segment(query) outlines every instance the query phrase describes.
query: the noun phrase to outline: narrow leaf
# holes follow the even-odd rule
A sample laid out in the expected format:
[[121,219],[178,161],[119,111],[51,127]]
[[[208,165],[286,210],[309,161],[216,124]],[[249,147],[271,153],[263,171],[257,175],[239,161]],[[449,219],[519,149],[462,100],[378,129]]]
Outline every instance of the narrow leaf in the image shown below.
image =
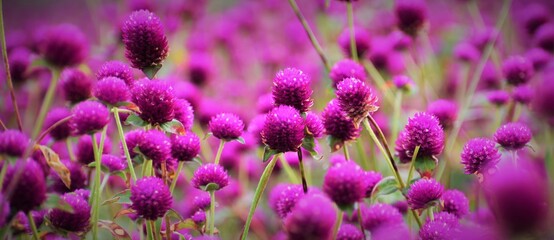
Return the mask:
[[264,149],[263,157],[263,161],[264,163],[268,161],[272,156],[278,153],[277,151],[273,150],[266,146]]
[[123,209],[116,213],[113,218],[116,219],[120,217],[125,215],[134,214],[136,211],[130,208],[126,209]]
[[314,159],[318,160],[322,159],[322,157],[315,149],[315,139],[312,135],[306,134],[303,140],[302,147],[303,149],[307,150]]
[[373,190],[371,194],[371,199],[376,199],[377,197],[391,194],[397,191],[398,189],[398,185],[396,180],[393,176],[389,176],[382,179],[376,185]]
[[240,138],[235,139],[236,141],[242,144],[245,144],[245,139],[242,137],[238,137]]
[[186,133],[186,131],[182,123],[176,119],[172,119],[174,120],[161,124],[160,126],[164,131],[169,133],[178,134],[182,135]]
[[60,178],[64,184],[67,188],[70,188],[71,184],[70,172],[68,168],[61,162],[59,157],[58,154],[53,151],[53,150],[46,146],[40,145],[36,146],[38,147],[44,156],[48,165]]
[[131,125],[139,127],[144,127],[148,125],[148,123],[142,119],[137,115],[135,114],[130,114],[127,118],[125,122],[126,125]]

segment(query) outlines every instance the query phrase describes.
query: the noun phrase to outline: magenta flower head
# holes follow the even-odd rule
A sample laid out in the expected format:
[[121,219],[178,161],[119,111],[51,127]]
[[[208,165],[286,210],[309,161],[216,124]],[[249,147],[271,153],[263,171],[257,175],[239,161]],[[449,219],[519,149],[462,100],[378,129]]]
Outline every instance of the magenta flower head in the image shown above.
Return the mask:
[[544,5],[537,3],[531,3],[523,9],[521,19],[522,24],[527,33],[531,36],[535,33],[538,28],[544,24],[550,21],[550,14],[548,10]]
[[107,77],[98,81],[94,89],[94,96],[99,100],[103,102],[111,105],[115,105],[118,103],[128,101],[130,98],[130,94],[129,89],[126,83],[122,79],[115,77]]
[[309,76],[301,70],[293,68],[286,68],[277,73],[273,81],[274,85],[272,91],[274,101],[276,106],[285,105],[292,106],[302,113],[306,112],[313,106],[313,100],[311,97],[312,91],[310,87],[311,81]]
[[376,228],[371,234],[371,239],[374,240],[399,240],[414,239],[411,235],[410,230],[406,224],[404,223],[399,223],[397,224],[385,224],[380,227]]
[[91,208],[87,200],[80,196],[74,193],[67,193],[62,196],[63,200],[71,207],[73,211],[71,212],[56,208],[52,209],[48,214],[47,218],[55,228],[62,230],[70,232],[82,232],[86,231],[89,226],[90,219],[91,215]]
[[193,109],[191,105],[187,100],[183,99],[175,99],[174,108],[174,117],[182,124],[185,131],[189,131],[192,127],[194,119],[194,114]]
[[554,23],[546,23],[539,27],[535,34],[533,38],[533,42],[539,47],[549,52],[554,52]]
[[415,85],[413,80],[409,77],[405,75],[396,75],[398,76],[394,76],[392,80],[393,83],[396,88],[404,91],[408,91]]
[[427,112],[436,116],[440,123],[443,128],[447,129],[452,127],[457,118],[458,108],[456,104],[452,101],[444,99],[440,99],[430,103],[427,108]]
[[[59,121],[65,118],[70,116],[71,114],[69,110],[65,108],[54,108],[49,111],[46,117],[44,123],[44,128],[46,129],[50,127]],[[68,120],[66,122],[59,125],[51,130],[49,134],[53,139],[57,140],[61,140],[65,139],[71,135],[71,127]]]
[[461,156],[461,162],[464,166],[464,172],[467,174],[488,173],[488,170],[495,167],[499,161],[501,156],[497,149],[494,141],[484,138],[475,138],[468,141],[465,145],[462,151]]
[[163,27],[161,21],[155,14],[146,10],[141,10],[131,13],[131,14],[122,27],[122,32],[123,42],[125,46],[125,55],[132,65],[135,68],[143,70],[149,68],[157,68],[161,67],[161,62],[166,58],[168,51],[168,41],[163,31]]
[[103,79],[107,77],[115,77],[123,80],[127,85],[127,86],[132,87],[135,81],[132,70],[128,65],[120,61],[114,61],[116,60],[112,61],[109,61],[103,64],[97,72],[96,74],[96,78],[99,79]]
[[505,60],[502,67],[503,73],[506,78],[507,83],[515,86],[526,83],[533,77],[534,73],[534,68],[532,63],[527,58],[520,56],[513,56]]
[[287,216],[293,209],[296,204],[304,195],[304,193],[301,185],[286,184],[278,188],[277,186],[274,190],[278,192],[272,193],[276,195],[274,200],[275,210],[277,214],[281,219],[285,219]]
[[17,130],[8,129],[0,133],[0,154],[15,157],[21,157],[23,156],[28,145],[30,140],[25,134]]
[[[222,166],[210,163],[209,164],[205,164],[197,169],[192,178],[191,183],[195,188],[208,191],[219,190],[223,188],[228,185],[229,181],[229,177],[227,173]],[[209,184],[215,184],[215,189],[209,189]]]
[[382,226],[392,224],[398,224],[403,222],[402,214],[398,210],[398,209],[388,204],[381,203],[377,203],[372,205],[368,208],[362,206],[362,222],[363,228],[369,231],[373,231]]
[[[125,139],[130,157],[133,158],[137,156],[137,154],[138,153],[134,152],[134,148],[139,145],[138,144],[141,140],[144,132],[143,130],[135,129],[137,130],[132,130],[126,133],[125,135]],[[124,151],[123,148],[123,146],[121,146],[122,152]]]
[[185,135],[171,135],[171,156],[179,161],[191,161],[199,154],[200,150],[200,138],[191,131],[187,131]]
[[350,59],[344,59],[337,62],[332,68],[329,75],[333,83],[333,87],[336,88],[337,84],[339,84],[343,79],[348,78],[355,78],[364,81],[368,78],[363,67],[358,63]]
[[23,47],[19,47],[10,51],[9,60],[10,73],[14,84],[19,84],[24,82],[28,78],[29,72],[29,67],[31,64],[31,52],[27,48]]
[[364,239],[364,235],[358,227],[352,224],[344,223],[342,223],[338,231],[336,239],[339,240],[362,240]]
[[205,211],[197,210],[191,217],[191,219],[198,225],[200,225],[206,222],[206,213]]
[[138,180],[131,188],[131,194],[130,199],[132,203],[132,209],[134,209],[138,215],[148,220],[155,220],[165,215],[165,213],[172,207],[173,200],[168,186],[165,185],[162,179],[155,177],[146,177]]
[[190,53],[190,59],[188,69],[188,75],[191,82],[197,86],[201,87],[207,85],[211,79],[212,74],[213,70],[213,61],[210,55],[207,53],[197,51],[193,51],[195,52]]
[[66,100],[72,102],[70,103],[75,103],[83,101],[91,97],[92,95],[92,81],[85,73],[78,69],[74,68],[66,68],[61,74],[60,79],[60,83]]
[[[79,162],[84,165],[87,165],[94,161],[94,154],[93,149],[92,140],[91,136],[87,135],[83,135],[79,140],[75,151],[76,157],[78,161]],[[104,146],[100,146],[100,134],[96,134],[96,140],[99,147],[103,147],[103,153],[107,154],[111,152],[111,147],[110,138],[106,138],[104,144]]]
[[116,172],[125,170],[127,166],[126,161],[121,157],[115,155],[109,154],[103,154],[101,160],[102,165],[106,167],[111,172]]
[[292,240],[311,239],[329,239],[332,232],[332,228],[337,215],[332,202],[322,194],[308,194],[300,199],[292,211],[284,221],[284,227],[286,231],[288,239]]
[[532,136],[531,131],[528,126],[522,123],[512,122],[514,123],[508,123],[502,126],[495,132],[494,137],[495,141],[507,150],[518,150],[524,147],[531,140]]
[[512,94],[512,98],[518,103],[526,105],[530,103],[532,99],[534,94],[532,89],[527,85],[521,85],[519,86],[514,88]]
[[222,140],[228,141],[240,138],[244,129],[244,124],[242,120],[235,114],[231,113],[220,113],[210,119],[208,126],[209,130],[213,135],[215,137]]
[[[365,54],[369,50],[370,46],[370,37],[368,32],[364,29],[360,27],[354,27],[354,38],[357,54],[358,57],[363,58]],[[340,47],[344,54],[350,58],[352,58],[351,54],[350,37],[350,28],[346,28],[340,35],[338,41]]]
[[450,214],[446,213],[438,213],[434,220],[427,221],[424,226],[420,229],[419,234],[420,239],[424,240],[447,239],[454,239],[455,234],[459,231],[458,227],[459,227],[458,221],[456,217]]
[[74,66],[79,64],[84,61],[88,54],[88,43],[85,36],[76,26],[69,24],[63,24],[51,28],[45,31],[43,36],[41,38],[39,49],[41,53],[48,62],[56,66],[61,67]]
[[305,122],[308,133],[309,134],[313,136],[314,138],[318,138],[322,137],[324,129],[323,123],[321,118],[316,114],[312,112],[307,112]]
[[552,57],[550,53],[545,50],[541,48],[533,48],[528,50],[525,54],[525,56],[528,60],[532,62],[535,71],[539,71],[543,69],[550,61]]
[[363,170],[356,164],[350,161],[348,162],[340,163],[330,167],[325,176],[323,184],[323,191],[341,208],[345,208],[352,207],[353,204],[362,200],[365,196],[367,187],[364,179],[365,175]]
[[408,35],[413,37],[417,35],[418,31],[422,28],[427,18],[427,10],[426,6],[425,1],[421,0],[397,0],[394,11],[396,16],[398,28]]
[[444,188],[440,183],[433,179],[425,179],[425,178],[417,181],[411,185],[407,195],[409,207],[416,210],[424,209],[435,203],[432,202],[439,200],[443,194]]
[[325,133],[338,140],[341,142],[340,144],[332,147],[334,151],[338,150],[344,142],[354,140],[360,136],[360,128],[357,128],[353,121],[340,107],[337,99],[332,99],[328,104],[326,108],[322,111],[323,124],[325,128]]
[[365,171],[363,180],[364,178],[366,189],[365,194],[365,198],[367,198],[371,197],[372,192],[377,183],[382,179],[382,174],[378,172],[372,171]]
[[107,108],[102,104],[95,101],[89,100],[80,103],[74,106],[72,110],[73,117],[70,121],[70,125],[73,130],[74,134],[80,135],[93,133],[100,130],[105,127],[108,123],[110,114]]
[[346,78],[337,85],[337,89],[336,94],[339,105],[344,112],[353,120],[356,126],[359,126],[359,123],[371,113],[377,111],[378,108],[377,103],[378,99],[376,95],[374,95],[370,87],[366,85],[363,81],[355,78]]
[[423,157],[430,157],[435,156],[441,153],[444,147],[444,133],[439,121],[435,116],[425,112],[416,113],[412,118],[410,118],[404,130],[400,133],[398,138],[396,141],[396,145],[395,150],[400,157],[400,161],[404,163],[410,162],[416,147],[420,146],[417,156],[418,158]]
[[139,150],[147,159],[151,159],[154,164],[159,164],[166,161],[171,155],[171,142],[164,132],[157,130],[150,130],[143,132],[141,137],[137,145]]
[[265,122],[261,132],[262,141],[266,146],[275,151],[280,152],[296,152],[303,142],[305,123],[298,110],[290,106],[278,106],[269,112],[266,116]]
[[448,190],[443,193],[441,199],[442,207],[443,211],[450,213],[454,215],[459,218],[464,217],[469,211],[469,202],[467,198],[463,192],[453,189],[455,190]]
[[210,193],[198,191],[198,193],[195,197],[194,195],[193,202],[194,208],[199,209],[197,210],[202,210],[204,211],[209,209],[211,205]]
[[479,58],[481,54],[479,50],[473,45],[469,43],[459,43],[454,49],[454,54],[456,58],[460,61],[465,63],[469,63],[476,62]]
[[173,88],[164,82],[164,81],[143,79],[136,82],[131,90],[132,102],[138,106],[140,110],[139,116],[144,120],[152,124],[161,124],[173,120],[174,116],[174,103],[175,99],[174,95]]
[[510,100],[510,96],[509,93],[503,90],[492,90],[487,93],[487,98],[489,102],[499,107],[505,105]]
[[[13,187],[10,195],[7,200],[9,201],[11,209],[16,212],[21,211],[27,213],[35,208],[40,206],[46,199],[46,182],[42,170],[36,161],[30,160],[18,160],[14,166],[9,168],[6,174],[3,187],[4,191],[4,195],[8,187]],[[19,173],[19,177],[17,182],[13,182],[16,173]],[[10,186],[12,182],[14,186]]]
[[63,193],[72,192],[78,189],[85,188],[87,185],[87,174],[83,171],[81,163],[74,162],[69,160],[62,160],[62,163],[69,169],[71,183],[69,188],[65,185],[57,173],[52,170],[50,172],[50,177],[53,183],[51,186],[51,190],[59,193]]

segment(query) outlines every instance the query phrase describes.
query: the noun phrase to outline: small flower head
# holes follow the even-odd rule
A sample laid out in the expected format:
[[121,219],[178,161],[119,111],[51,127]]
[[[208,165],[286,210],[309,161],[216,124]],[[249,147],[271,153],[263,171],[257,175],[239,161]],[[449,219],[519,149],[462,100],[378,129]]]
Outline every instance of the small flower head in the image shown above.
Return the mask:
[[512,122],[514,123],[508,123],[502,126],[495,132],[494,137],[495,141],[499,144],[504,148],[508,150],[518,150],[524,147],[531,140],[532,136],[531,131],[528,126],[522,123]]
[[261,132],[262,142],[271,149],[280,152],[296,152],[301,145],[304,137],[305,122],[298,110],[290,106],[280,106],[275,108],[267,114],[264,125]]
[[372,171],[365,171],[364,174],[364,178],[363,178],[365,182],[366,188],[365,194],[365,198],[367,198],[371,197],[371,194],[373,190],[376,185],[382,178],[382,174],[378,172]]
[[499,107],[505,105],[510,100],[510,96],[509,93],[503,90],[493,90],[488,92],[487,97],[488,101],[493,104]]
[[311,80],[309,76],[301,70],[293,68],[286,68],[283,70],[278,72],[275,77],[273,82],[274,84],[272,91],[274,101],[276,106],[285,105],[291,106],[302,112],[307,112],[313,104],[313,99],[311,99],[312,90],[310,89]]
[[372,205],[368,208],[362,207],[362,224],[364,228],[369,231],[373,231],[378,228],[384,225],[395,224],[402,223],[403,219],[402,214],[394,207],[388,204],[378,203]]
[[366,183],[364,180],[365,175],[363,170],[356,164],[352,162],[343,162],[335,165],[329,168],[325,176],[323,184],[323,191],[340,207],[348,207],[364,198],[366,193]]
[[72,112],[73,117],[70,121],[70,125],[73,130],[74,134],[80,135],[92,133],[100,130],[105,127],[108,123],[110,114],[107,108],[99,102],[88,100],[78,104],[73,107]]
[[69,172],[70,180],[71,180],[69,188],[67,187],[58,175],[58,174],[53,171],[50,171],[50,177],[53,183],[50,189],[58,193],[65,193],[72,192],[78,189],[85,188],[87,185],[87,175],[84,170],[83,172],[82,165],[79,163],[68,160],[62,160],[62,163],[68,168]]
[[377,103],[377,96],[374,95],[370,87],[366,85],[363,81],[355,78],[346,78],[337,85],[337,89],[336,93],[338,102],[341,108],[357,125],[366,117],[371,113],[377,111],[378,108]]
[[116,77],[107,77],[98,81],[94,89],[94,96],[101,101],[109,104],[114,105],[120,102],[124,102],[129,100],[130,98],[129,88],[123,80]]
[[148,159],[152,160],[154,164],[159,164],[166,161],[171,155],[171,142],[169,138],[165,133],[158,130],[150,130],[142,133],[142,136],[137,145],[141,153]]
[[316,114],[312,112],[308,112],[306,115],[305,124],[306,122],[306,127],[308,131],[314,138],[318,138],[322,137],[324,129],[323,122],[322,124],[322,119]]
[[288,184],[281,189],[277,189],[279,190],[278,195],[275,201],[276,212],[281,219],[285,219],[287,216],[293,209],[296,204],[300,199],[300,198],[304,196],[303,190],[301,185],[296,185]]
[[16,173],[19,173],[17,182],[12,186],[14,187],[11,195],[8,199],[10,206],[13,211],[22,211],[26,213],[40,206],[46,199],[46,184],[44,175],[38,163],[32,160],[18,160],[14,167],[9,168],[6,174],[3,187],[5,190],[14,180],[15,182]]
[[332,99],[328,104],[326,108],[322,111],[323,124],[325,128],[325,133],[343,142],[354,140],[359,137],[360,133],[360,128],[357,128],[353,121],[341,107],[340,107],[337,99]]
[[538,71],[543,69],[550,61],[552,57],[550,53],[545,50],[541,48],[532,48],[526,52],[525,56],[528,60],[532,62],[535,71]]
[[396,75],[398,76],[394,76],[392,80],[396,88],[404,91],[408,91],[412,88],[411,87],[415,85],[413,80],[409,77],[405,75]]
[[516,86],[518,85],[527,83],[533,76],[534,72],[533,64],[527,58],[520,56],[513,56],[504,61],[502,68],[505,77],[508,84]]
[[30,139],[23,133],[17,130],[9,129],[0,133],[0,155],[6,155],[14,157],[21,157],[25,154],[26,147],[29,143]]
[[125,46],[125,54],[127,58],[132,64],[133,68],[143,69],[160,65],[162,61],[166,58],[168,51],[168,41],[164,33],[162,24],[159,18],[153,13],[147,10],[139,10],[132,13],[125,22],[122,31],[123,42]]
[[171,208],[173,201],[169,188],[164,183],[162,179],[155,177],[146,177],[138,180],[131,188],[131,194],[130,199],[132,203],[132,208],[136,211],[138,215],[143,217],[148,220],[155,220],[165,215],[166,212]]
[[442,213],[441,212],[442,216],[438,216],[433,220],[426,222],[424,226],[420,229],[419,234],[420,239],[424,240],[443,239],[453,239],[453,238],[458,230],[458,222],[456,217],[450,214],[446,213]]
[[292,240],[309,239],[328,239],[332,232],[333,225],[337,216],[333,203],[323,195],[319,194],[308,194],[300,199],[292,211],[284,221],[284,226],[288,239]]
[[478,61],[481,53],[480,52],[474,45],[467,43],[461,43],[456,46],[454,50],[454,54],[459,61],[466,63],[470,63]]
[[31,52],[27,48],[23,47],[19,47],[10,51],[9,60],[10,74],[14,83],[15,84],[19,84],[24,82],[28,78],[29,72],[29,67],[31,64]]
[[344,223],[342,223],[338,231],[336,239],[339,240],[363,240],[365,235],[361,232],[360,228],[352,224]]
[[443,128],[447,129],[452,127],[457,118],[458,108],[456,104],[452,101],[443,99],[440,99],[430,103],[427,108],[427,112],[436,116]]
[[213,190],[219,190],[223,188],[228,185],[229,181],[229,177],[226,171],[219,165],[208,163],[210,164],[205,164],[197,169],[191,181],[193,186],[198,189],[202,189],[206,188],[210,184],[215,184],[217,188]]
[[411,209],[417,210],[426,208],[435,201],[439,200],[443,194],[444,188],[440,183],[433,179],[421,179],[412,184],[407,194],[408,202]]
[[337,88],[336,87],[343,79],[348,78],[355,78],[364,81],[368,78],[363,67],[358,63],[350,59],[344,59],[337,62],[332,68],[329,75],[333,83],[333,87]]
[[65,211],[61,209],[56,208],[51,210],[48,214],[48,218],[49,220],[55,228],[71,232],[83,232],[89,227],[89,223],[91,215],[91,208],[87,200],[84,199],[84,198],[73,193],[67,193],[63,195],[62,199],[72,208],[72,212]]
[[469,202],[467,198],[464,193],[458,190],[448,190],[443,193],[441,199],[442,207],[443,211],[450,213],[454,215],[459,218],[464,217],[469,211]]
[[[59,121],[65,118],[70,116],[71,114],[69,110],[65,108],[55,108],[50,110],[46,117],[44,121],[44,128],[46,129],[50,127]],[[71,135],[71,127],[68,120],[66,122],[59,125],[51,130],[49,134],[53,139],[57,140],[61,140],[65,139]]]
[[136,82],[131,90],[132,102],[138,106],[140,110],[139,116],[144,120],[152,124],[160,124],[174,120],[174,103],[175,99],[174,95],[173,88],[162,81],[143,79]]
[[[370,47],[370,37],[368,32],[364,29],[360,27],[354,27],[354,38],[357,54],[358,57],[363,58],[366,52],[368,52]],[[346,28],[339,36],[338,42],[343,52],[347,57],[352,58],[351,54],[350,33],[350,28]]]
[[435,156],[441,153],[444,147],[444,133],[439,121],[435,116],[425,112],[416,113],[416,114],[408,120],[408,123],[400,134],[397,140],[395,149],[402,163],[410,162],[416,147],[421,146],[416,157],[426,157]]
[[554,52],[554,23],[550,22],[550,23],[543,24],[542,26],[538,28],[534,36],[533,37],[533,41],[535,45],[549,52]]
[[191,219],[198,225],[204,224],[206,221],[206,213],[205,211],[197,210],[191,217]]
[[546,23],[550,22],[550,14],[548,10],[544,5],[537,3],[531,3],[523,9],[522,14],[522,24],[527,33],[531,36],[537,31],[539,27]]
[[92,95],[92,81],[85,73],[78,69],[74,68],[66,68],[61,74],[60,79],[60,83],[61,87],[66,99],[72,103],[75,103],[83,101],[91,97]]
[[396,16],[398,28],[408,35],[413,37],[417,35],[418,31],[422,28],[427,18],[427,11],[425,3],[423,0],[397,0],[394,11]]
[[464,147],[461,154],[461,162],[464,166],[464,172],[467,174],[483,173],[487,173],[489,169],[496,166],[500,159],[501,155],[496,148],[494,141],[484,138],[475,138],[468,141]]
[[199,154],[200,150],[200,138],[191,131],[189,131],[183,135],[171,135],[171,156],[179,161],[191,161]]
[[222,140],[231,140],[239,138],[241,136],[244,129],[244,124],[242,120],[235,114],[229,113],[221,113],[212,117],[209,122],[208,126],[209,130],[213,135],[215,137]]
[[174,117],[182,124],[185,131],[189,131],[192,127],[194,119],[194,114],[193,109],[191,105],[187,100],[183,99],[175,99],[174,106]]
[[107,77],[115,77],[123,80],[127,85],[127,86],[132,87],[135,80],[133,76],[132,69],[126,64],[120,61],[114,61],[116,60],[112,61],[109,61],[103,64],[97,72],[96,74],[96,78],[100,80],[101,79],[103,79]]
[[[94,161],[94,154],[93,149],[92,140],[91,136],[87,135],[83,135],[79,140],[75,151],[76,157],[78,161],[79,162],[84,165],[87,165]],[[110,138],[106,138],[104,143],[103,150],[102,152],[105,154],[109,154],[111,151],[111,145]],[[100,149],[100,139],[100,134],[96,134],[96,140],[99,147]]]
[[188,75],[191,82],[196,85],[200,87],[207,85],[211,79],[212,74],[213,70],[213,61],[210,55],[203,52],[195,51],[191,53],[188,69]]
[[[128,149],[127,150],[129,153],[131,158],[133,158],[138,155],[137,154],[134,150],[134,149],[138,144],[141,140],[144,131],[137,129],[136,130],[132,130],[130,131],[125,134],[125,138],[126,144]],[[122,152],[124,151],[123,146],[121,146]]]
[[61,67],[74,66],[84,61],[88,54],[88,43],[85,36],[76,26],[69,24],[63,24],[51,28],[45,31],[43,36],[41,38],[39,49],[41,53],[48,62],[56,66]]
[[122,171],[126,169],[127,165],[126,166],[126,161],[121,157],[115,155],[109,154],[103,154],[101,160],[102,165],[108,168],[109,171],[112,172]]
[[195,209],[201,210],[205,211],[209,209],[211,204],[210,194],[206,192],[201,192],[199,191],[197,195],[193,197],[193,204]]
[[521,85],[519,86],[514,88],[512,94],[513,99],[518,103],[526,105],[530,103],[532,99],[534,94],[532,90],[529,86],[525,85]]

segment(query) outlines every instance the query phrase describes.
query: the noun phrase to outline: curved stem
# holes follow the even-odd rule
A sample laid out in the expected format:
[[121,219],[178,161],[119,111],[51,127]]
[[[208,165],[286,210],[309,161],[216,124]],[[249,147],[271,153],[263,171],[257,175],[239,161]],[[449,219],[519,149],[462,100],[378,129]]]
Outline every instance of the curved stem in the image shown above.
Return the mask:
[[421,219],[419,217],[415,210],[411,209],[410,210],[410,211],[416,221],[417,224],[420,229],[421,229],[422,225]]
[[5,159],[2,164],[2,167],[0,171],[0,186],[3,186],[4,179],[8,168],[8,164],[9,165],[7,161]]
[[184,164],[184,162],[183,161],[179,161],[178,166],[178,168],[174,178],[172,181],[170,188],[170,193],[173,193],[174,190],[180,174],[183,168]]
[[223,149],[224,148],[225,140],[221,139],[223,140],[220,140],[220,142],[217,152],[214,162],[217,166],[218,165],[220,160]]
[[419,144],[415,149],[411,160],[410,167],[407,180],[406,181],[406,186],[409,186],[413,175],[414,167],[415,169],[415,164],[417,157],[419,151],[421,146]]
[[342,223],[343,217],[343,211],[339,209],[337,211],[337,217],[333,228],[332,237],[331,239],[336,239],[337,237],[338,232]]
[[350,48],[352,59],[357,62],[359,62],[358,54],[357,49],[355,38],[354,19],[353,8],[352,3],[351,1],[347,1],[347,15],[349,28],[350,34]]
[[398,135],[400,123],[400,115],[402,107],[402,101],[403,93],[400,89],[396,92],[393,110],[392,135],[391,137],[393,142],[394,142]]
[[281,165],[281,166],[287,175],[289,179],[292,183],[296,184],[300,183],[300,181],[296,175],[292,168],[288,162],[285,158],[283,154],[281,154],[281,155],[279,158]]
[[33,239],[35,240],[39,240],[40,239],[39,235],[38,230],[33,217],[31,212],[30,210],[27,214],[28,219],[30,227],[31,227],[33,235]]
[[54,129],[60,125],[70,120],[73,116],[71,115],[62,119],[61,119],[49,127],[39,135],[40,136],[36,139],[35,144],[39,144],[44,138],[49,133]]
[[156,240],[155,226],[155,222],[152,220],[147,220],[147,224],[148,226],[147,231],[147,235],[149,240]]
[[36,139],[39,133],[43,126],[45,117],[52,103],[59,78],[60,70],[54,67],[51,70],[52,74],[49,86],[44,99],[43,100],[39,113],[37,117],[37,121],[35,123],[31,139]]
[[118,109],[115,107],[113,107],[112,110],[116,124],[118,132],[119,137],[122,144],[123,149],[127,162],[127,166],[131,174],[131,176],[134,183],[137,179],[137,177],[134,168],[126,142],[120,118]]
[[359,202],[357,205],[357,219],[359,224],[360,230],[363,235],[363,239],[365,240],[366,238],[365,234],[365,230],[363,226],[363,222],[361,208],[361,203],[363,202]]
[[71,138],[69,137],[65,139],[66,147],[71,161],[77,161],[75,155],[75,154],[73,150],[73,148],[71,144]]
[[101,175],[101,159],[104,143],[105,130],[108,128],[104,127],[101,134],[100,147],[98,145],[95,134],[91,134],[92,141],[93,147],[93,153],[95,161],[95,173],[93,191],[91,198],[92,204],[91,214],[92,218],[91,225],[92,223],[92,229],[93,239],[98,239],[98,223],[99,215],[100,197],[101,191],[100,193]]
[[213,235],[214,234],[215,224],[215,195],[215,191],[209,191],[210,197],[210,204],[209,221],[209,235]]

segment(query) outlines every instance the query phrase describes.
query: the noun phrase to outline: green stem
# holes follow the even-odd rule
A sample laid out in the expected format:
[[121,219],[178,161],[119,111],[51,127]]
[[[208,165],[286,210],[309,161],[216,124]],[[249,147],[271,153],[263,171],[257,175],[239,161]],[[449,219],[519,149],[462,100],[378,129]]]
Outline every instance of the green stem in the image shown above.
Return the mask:
[[174,190],[180,174],[182,170],[184,165],[184,161],[179,161],[178,166],[178,168],[175,176],[173,180],[172,181],[170,188],[170,193],[173,193]]
[[259,201],[266,187],[272,172],[277,160],[276,159],[283,153],[279,153],[273,157],[268,164],[263,172],[255,192],[253,201],[251,206],[250,207],[249,213],[246,221],[244,227],[243,232],[241,238],[241,240],[243,240],[247,239],[248,234],[250,225]]
[[150,240],[154,240],[156,239],[155,228],[155,224],[153,220],[147,220],[147,226],[148,224],[147,231],[147,239]]
[[35,223],[34,219],[30,210],[27,214],[28,220],[29,220],[29,224],[31,227],[33,235],[33,239],[35,240],[39,240],[40,239],[36,224]]
[[209,235],[213,235],[214,234],[215,224],[215,191],[211,190],[213,191],[209,191],[210,195],[210,204],[209,221]]
[[478,28],[482,28],[481,29],[485,27],[485,24],[479,11],[479,9],[477,5],[477,0],[471,0],[473,1],[468,1],[467,5],[469,12],[471,16],[478,26]]
[[430,220],[434,220],[434,218],[433,207],[429,207],[427,211],[428,211],[428,213]]
[[100,186],[99,194],[101,197],[101,193],[103,192],[103,190],[105,187],[109,179],[110,175],[111,174],[107,173],[102,180]]
[[402,100],[403,94],[402,90],[398,90],[396,93],[394,104],[393,113],[392,136],[392,141],[394,142],[398,135],[400,123],[400,115],[402,107]]
[[412,178],[415,166],[415,162],[417,161],[417,156],[420,149],[420,145],[417,145],[415,149],[412,157],[409,172],[408,177],[406,181],[406,186],[409,186]]
[[92,223],[92,229],[93,239],[98,239],[98,224],[100,200],[100,195],[101,173],[101,157],[103,149],[103,143],[106,126],[102,131],[100,143],[102,147],[99,148],[96,138],[95,134],[91,134],[92,141],[93,147],[93,153],[95,160],[95,174],[93,190],[91,198],[92,204],[91,214],[92,218],[91,225]]
[[365,153],[363,144],[361,138],[363,136],[360,136],[360,140],[359,138],[356,142],[356,149],[358,156],[360,166],[361,166],[365,171],[370,170],[369,161],[367,157],[367,154]]
[[336,239],[337,237],[337,235],[343,220],[343,211],[339,209],[337,211],[337,215],[335,223],[333,228],[332,237],[331,239]]
[[392,104],[394,100],[391,92],[390,88],[387,87],[386,81],[376,68],[371,61],[363,61],[362,63],[366,70],[377,86],[389,104]]
[[287,175],[289,179],[290,182],[291,180],[291,183],[296,184],[300,183],[300,181],[296,175],[294,171],[286,159],[285,160],[284,154],[281,154],[281,155],[279,158],[281,165],[283,169]]
[[345,159],[348,161],[350,160],[350,157],[349,152],[347,147],[347,143],[344,143],[343,147],[343,151]]
[[304,193],[307,193],[308,191],[308,185],[306,179],[305,172],[304,168],[303,157],[301,149],[298,149],[297,152],[298,159],[299,161],[299,167],[303,189]]
[[417,224],[420,229],[421,229],[422,225],[421,219],[419,217],[415,210],[411,209],[410,210],[410,211],[412,215],[416,221]]
[[350,34],[350,48],[352,59],[357,62],[359,62],[358,54],[357,49],[355,38],[354,19],[353,8],[352,3],[351,1],[347,1],[347,13],[348,23]]
[[121,123],[118,110],[117,107],[113,107],[112,110],[116,124],[118,130],[118,134],[120,139],[127,162],[127,165],[131,175],[133,181],[134,183],[137,179],[133,164],[126,142],[125,137]]
[[44,99],[43,100],[39,113],[32,132],[32,137],[30,138],[35,140],[43,126],[45,117],[48,112],[53,100],[56,90],[59,79],[60,70],[54,67],[51,70],[52,74],[49,86]]
[[76,161],[76,159],[71,143],[71,139],[69,136],[65,141],[67,150],[71,161]]
[[221,139],[223,140],[220,140],[220,142],[217,152],[214,162],[217,166],[218,165],[220,160],[223,149],[224,148],[225,140]]

